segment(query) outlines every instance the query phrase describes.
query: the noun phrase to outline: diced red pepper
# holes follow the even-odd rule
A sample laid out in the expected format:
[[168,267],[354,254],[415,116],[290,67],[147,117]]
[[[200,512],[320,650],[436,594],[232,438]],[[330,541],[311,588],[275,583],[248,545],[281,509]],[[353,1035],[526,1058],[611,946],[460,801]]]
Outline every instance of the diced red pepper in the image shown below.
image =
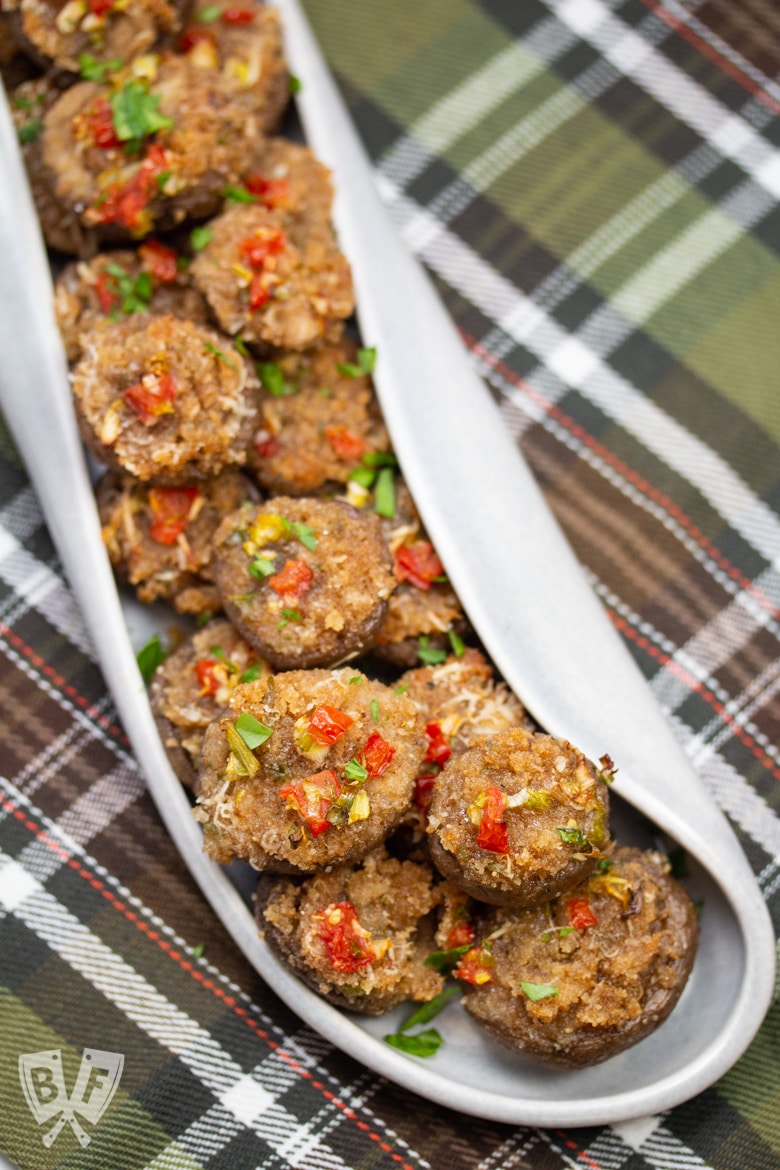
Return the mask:
[[279,789],[279,795],[285,802],[288,808],[297,813],[306,824],[312,836],[316,837],[331,827],[331,823],[327,818],[327,814],[342,792],[336,772],[332,768],[309,776],[303,780],[290,783]]
[[505,855],[509,853],[508,827],[504,819],[506,807],[506,796],[497,786],[490,786],[485,790],[486,802],[483,810],[477,837],[477,845],[482,848],[491,852]]
[[255,449],[258,455],[262,458],[269,458],[278,453],[281,448],[281,445],[275,435],[255,442]]
[[286,238],[284,232],[279,229],[274,229],[247,237],[239,242],[239,248],[247,263],[254,268],[261,269],[265,264],[269,257],[277,255],[285,248]]
[[164,545],[174,545],[188,523],[193,505],[200,493],[198,487],[168,488],[153,487],[149,491],[149,504],[154,518],[149,530],[152,539]]
[[218,660],[205,658],[197,661],[195,665],[195,670],[201,697],[213,697],[224,683],[224,667]]
[[109,102],[103,98],[99,98],[94,104],[91,111],[87,116],[87,122],[95,145],[103,149],[117,148],[121,146],[121,142],[117,137],[113,121],[113,115]]
[[475,938],[475,931],[473,925],[467,921],[463,921],[456,924],[449,933],[446,940],[445,949],[449,950],[464,946],[471,946]]
[[252,23],[255,15],[252,10],[235,7],[231,7],[223,10],[221,15],[221,19],[224,23],[234,25],[242,25]]
[[349,901],[342,901],[325,907],[314,916],[318,924],[317,933],[325,948],[330,964],[334,970],[344,973],[352,973],[376,961],[377,955],[372,943],[370,934],[361,925],[354,906]]
[[289,600],[299,600],[308,590],[311,586],[314,574],[309,565],[303,559],[292,559],[287,561],[281,570],[268,578],[269,585],[279,594]]
[[315,742],[321,745],[331,745],[337,741],[354,722],[353,718],[343,711],[328,705],[320,705],[313,712],[308,728],[308,733]]
[[172,413],[177,386],[169,372],[145,374],[140,381],[126,390],[122,396],[125,401],[138,415],[144,425],[153,425],[161,415]]
[[482,986],[493,981],[491,969],[494,965],[494,958],[483,946],[473,947],[462,956],[453,972],[454,976],[475,986]]
[[89,0],[89,6],[91,13],[99,17],[104,15],[112,9],[114,5],[114,0]]
[[250,309],[253,311],[262,307],[270,298],[270,289],[264,281],[262,274],[254,274],[249,287]]
[[95,281],[94,290],[102,309],[104,313],[110,313],[118,306],[120,299],[118,295],[115,278],[109,273],[105,271],[100,271],[97,276]]
[[175,282],[178,274],[177,257],[175,250],[154,239],[149,239],[140,247],[139,252],[143,268],[160,284],[169,284]]
[[109,188],[102,201],[95,205],[94,212],[96,223],[117,223],[133,232],[144,228],[143,213],[156,189],[156,178],[169,169],[167,156],[163,147],[156,143],[150,143],[144,159],[135,174],[124,184],[116,184]]
[[248,191],[268,207],[285,207],[289,205],[290,199],[289,183],[283,179],[269,179],[257,173],[253,173],[246,177],[244,184]]
[[567,906],[571,925],[578,930],[584,930],[596,925],[598,920],[589,903],[586,898],[572,898],[567,900]]
[[410,545],[403,545],[395,551],[395,575],[398,581],[408,580],[419,589],[427,591],[435,580],[443,575],[444,571],[442,563],[429,541],[418,541]]
[[372,732],[369,737],[359,755],[360,761],[366,769],[370,778],[375,778],[383,775],[389,766],[396,752],[396,748],[390,744],[377,732]]
[[329,425],[324,428],[325,435],[330,445],[336,454],[343,459],[349,461],[356,461],[365,453],[367,446],[364,440],[346,427],[337,425]]
[[191,26],[183,31],[179,39],[179,48],[182,53],[188,53],[198,44],[204,42],[216,45],[216,39],[212,30],[199,26]]
[[425,732],[428,743],[426,754],[424,758],[425,762],[435,763],[442,768],[452,754],[452,749],[442,730],[440,723],[436,721],[430,721],[426,724]]
[[436,776],[429,774],[417,776],[415,781],[414,798],[414,802],[421,811],[426,812],[430,806],[432,799]]

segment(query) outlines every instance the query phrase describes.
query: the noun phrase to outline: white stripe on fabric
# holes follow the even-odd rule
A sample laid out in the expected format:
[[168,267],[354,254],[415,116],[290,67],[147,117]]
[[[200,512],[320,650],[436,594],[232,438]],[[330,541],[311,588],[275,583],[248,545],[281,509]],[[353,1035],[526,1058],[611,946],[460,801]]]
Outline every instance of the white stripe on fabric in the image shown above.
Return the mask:
[[[85,628],[82,616],[62,579],[22,547],[14,535],[8,529],[0,528],[0,578],[28,605],[38,610],[52,626],[65,636],[85,655],[95,661],[95,652]],[[19,605],[16,597],[13,605]]]
[[[566,25],[586,40],[620,71],[630,75],[632,81],[684,124],[692,128],[703,138],[717,143],[718,132],[736,116],[731,111],[650,45],[647,38],[628,28],[598,0],[545,0],[548,8]],[[746,133],[737,137],[732,133],[727,136],[731,141],[718,143],[722,156],[733,160],[774,196],[780,196],[780,154],[746,122]]]
[[649,1135],[640,1148],[639,1153],[650,1162],[655,1170],[713,1170],[711,1164],[705,1161],[666,1127],[660,1126]]
[[[362,1110],[360,1100],[352,1100],[347,1086],[337,1080],[319,1061],[333,1051],[332,1045],[322,1037],[303,1026],[296,1035],[290,1036],[251,1000],[242,989],[208,961],[193,958],[192,962],[205,971],[246,1009],[283,1048],[290,1061],[277,1049],[270,1048],[251,1074],[274,1099],[300,1075],[293,1066],[293,1061],[325,1083],[335,1096],[356,1111]],[[71,855],[78,858],[143,919],[151,924],[181,951],[188,952],[188,944],[112,875],[4,778],[0,776],[0,784],[15,805],[26,810],[37,820],[52,839]],[[17,890],[20,873],[26,894],[20,902],[23,909],[30,901],[29,919],[20,915],[23,921],[48,942],[45,931],[59,931],[59,906],[44,889],[34,873],[0,852],[0,889],[3,889],[4,860],[10,864],[7,890]],[[227,1093],[235,1082],[246,1075],[216,1044],[216,1068],[224,1070],[216,1081],[217,1091]],[[383,1120],[370,1114],[377,1130],[402,1148],[425,1170],[429,1164],[394,1133]],[[192,1020],[190,1040],[184,1053],[172,1052],[181,1056],[197,1077],[199,1065],[197,1052],[192,1052],[192,1036],[197,1034],[198,1025]],[[72,924],[74,938],[83,929],[76,919],[63,909],[66,924]],[[32,851],[28,856],[43,872],[54,872]],[[321,1112],[333,1111],[339,1120],[342,1114],[324,1097]],[[46,912],[53,901],[56,913],[49,917]],[[44,926],[44,933],[37,931],[34,923],[39,922]],[[152,996],[162,1000],[154,988],[148,988]],[[223,1107],[218,1093],[214,1108]],[[141,995],[139,1010],[148,1002]],[[124,962],[117,956],[113,956],[121,966]],[[96,949],[104,946],[95,939]],[[68,950],[74,949],[70,939]],[[94,960],[90,954],[90,969]],[[235,1069],[238,1075],[229,1076]],[[203,1084],[211,1085],[202,1077]]]
[[[406,196],[395,191],[393,202],[395,217],[409,246],[415,248],[415,240],[407,237],[406,225],[427,220],[427,239],[424,247],[415,249],[422,260],[439,276],[544,363],[555,368],[556,362],[586,390],[587,398],[657,457],[700,491],[710,505],[770,562],[780,564],[780,520],[717,453],[657,406],[592,352],[571,348],[576,341],[529,298],[525,296],[462,241]],[[584,363],[584,370],[574,364],[575,355]]]

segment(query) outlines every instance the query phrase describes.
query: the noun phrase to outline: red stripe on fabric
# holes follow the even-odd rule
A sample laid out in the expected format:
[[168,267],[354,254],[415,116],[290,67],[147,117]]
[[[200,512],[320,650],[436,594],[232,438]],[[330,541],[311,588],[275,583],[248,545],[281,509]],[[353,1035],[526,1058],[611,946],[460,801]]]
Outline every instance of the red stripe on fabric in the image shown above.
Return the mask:
[[745,88],[775,114],[780,113],[780,103],[768,93],[748,74],[682,20],[654,0],[642,0],[642,2],[680,36],[715,64],[725,73]]
[[43,674],[65,695],[86,713],[88,717],[97,723],[126,746],[130,746],[129,741],[120,727],[101,714],[96,706],[90,702],[58,673],[39,655],[29,646],[7,625],[0,623],[0,637],[3,637]]
[[735,566],[724,555],[673,500],[647,481],[553,403],[482,346],[475,338],[463,332],[461,336],[471,351],[506,380],[519,389],[549,416],[557,421],[571,434],[648,498],[658,505],[685,530],[719,567],[775,619],[780,619],[780,609],[774,605],[771,599]]
[[350,1108],[330,1091],[293,1057],[289,1054],[250,1016],[249,1012],[221,987],[201,972],[142,918],[118,899],[102,880],[89,871],[58,842],[30,817],[28,813],[7,796],[0,793],[0,805],[101,895],[110,905],[143,933],[185,972],[224,1003],[284,1062],[338,1109],[396,1162],[405,1170],[415,1170],[391,1146]]
[[563,1131],[557,1131],[557,1135],[568,1149],[574,1151],[578,1160],[583,1162],[593,1170],[601,1170],[601,1164],[596,1161],[572,1139],[567,1137]]
[[728,712],[724,704],[714,695],[712,691],[697,680],[671,656],[653,643],[620,615],[608,609],[609,616],[616,628],[652,658],[660,663],[683,681],[689,689],[702,697],[731,731],[772,774],[776,779],[780,779],[780,770],[771,757],[740,723],[737,719]]

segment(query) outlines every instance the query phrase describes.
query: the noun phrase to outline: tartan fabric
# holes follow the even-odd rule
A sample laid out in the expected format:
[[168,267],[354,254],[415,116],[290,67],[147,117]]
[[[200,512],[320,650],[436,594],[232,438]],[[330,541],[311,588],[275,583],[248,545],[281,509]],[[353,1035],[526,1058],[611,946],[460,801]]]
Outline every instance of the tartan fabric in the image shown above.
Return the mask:
[[[779,724],[780,400],[776,386],[780,354],[780,91],[777,11],[760,0],[522,0],[373,0],[308,0],[307,7],[376,166],[383,192],[409,245],[425,261],[598,592],[720,806],[732,821],[776,921],[780,924]],[[780,1012],[776,1004],[747,1054],[718,1085],[668,1114],[615,1126],[562,1132],[499,1125],[450,1113],[376,1077],[304,1027],[248,967],[201,898],[161,827],[113,710],[24,471],[6,435],[0,440],[0,710],[0,1148],[24,1170],[49,1168],[377,1168],[588,1167],[615,1170],[676,1167],[759,1170],[780,1167]],[[60,1048],[71,1080],[85,1045],[123,1052],[126,1064],[116,1098],[85,1151],[68,1132],[46,1151],[22,1097],[16,1068],[19,1053]]]

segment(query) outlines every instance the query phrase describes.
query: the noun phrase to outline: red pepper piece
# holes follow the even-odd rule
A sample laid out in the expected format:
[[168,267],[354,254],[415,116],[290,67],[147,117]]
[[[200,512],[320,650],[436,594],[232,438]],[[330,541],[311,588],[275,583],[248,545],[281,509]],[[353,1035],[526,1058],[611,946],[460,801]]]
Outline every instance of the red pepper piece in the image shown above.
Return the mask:
[[117,137],[113,121],[113,115],[109,102],[103,98],[99,98],[94,104],[91,111],[87,116],[88,125],[95,145],[103,149],[117,148],[121,146],[121,142]]
[[598,920],[589,903],[586,898],[572,898],[567,900],[567,906],[571,925],[578,930],[584,930],[596,925]]
[[158,143],[152,143],[148,148],[146,155],[135,174],[125,184],[116,184],[109,189],[105,198],[95,209],[95,220],[100,223],[117,223],[131,231],[135,231],[143,227],[143,213],[156,189],[156,177],[169,169],[167,157],[163,148]]
[[269,257],[277,255],[285,248],[286,238],[284,232],[279,229],[274,229],[269,231],[247,237],[239,242],[239,248],[247,263],[254,268],[262,269]]
[[504,819],[504,815],[506,807],[506,796],[501,790],[494,786],[490,786],[485,790],[486,802],[483,812],[477,837],[477,845],[485,850],[504,855],[509,854],[508,827]]
[[224,681],[224,667],[217,659],[199,659],[195,664],[195,670],[201,697],[214,697]]
[[435,763],[442,768],[452,754],[452,748],[444,735],[439,721],[430,721],[426,724],[425,732],[428,743],[426,754],[424,758],[425,762]]
[[169,284],[175,282],[178,274],[177,255],[173,249],[154,239],[149,239],[138,249],[143,268],[160,284]]
[[313,572],[307,563],[301,559],[292,559],[287,561],[281,570],[268,578],[268,584],[279,594],[290,600],[298,600],[310,589],[313,579]]
[[126,390],[122,396],[125,401],[138,415],[144,425],[152,425],[164,414],[172,413],[176,390],[175,382],[169,372],[145,374],[140,381]]
[[371,943],[371,936],[361,925],[354,906],[348,900],[328,905],[314,916],[318,924],[318,935],[324,946],[330,963],[334,970],[344,973],[351,973],[376,961],[377,955]]
[[262,274],[255,274],[252,278],[249,291],[250,299],[250,310],[253,311],[262,307],[270,298],[270,289],[264,281]]
[[214,34],[211,30],[198,26],[191,26],[183,31],[179,39],[179,48],[182,53],[189,53],[198,43],[207,42],[216,46],[216,39]]
[[473,947],[463,955],[453,972],[454,976],[475,986],[482,986],[492,981],[491,968],[495,965],[492,955],[481,946]]
[[473,926],[469,921],[464,921],[456,924],[449,933],[446,940],[445,949],[450,950],[463,946],[471,946],[475,939],[475,931]]
[[415,782],[414,797],[414,801],[416,805],[421,811],[426,812],[430,806],[432,799],[436,776],[429,774],[417,776]]
[[395,551],[395,575],[398,581],[408,580],[419,589],[427,591],[435,580],[443,575],[444,571],[442,563],[429,541],[418,541],[410,545],[403,545]]
[[332,768],[309,776],[303,780],[290,783],[279,789],[279,795],[285,802],[288,808],[297,813],[306,824],[312,836],[316,837],[331,827],[331,823],[327,819],[327,814],[342,792],[336,772]]
[[255,442],[255,449],[258,455],[262,458],[269,458],[278,453],[281,449],[281,445],[275,435]]
[[231,25],[241,25],[253,23],[255,15],[252,10],[235,7],[231,7],[223,10],[221,17],[222,22]]
[[115,278],[109,273],[105,271],[100,271],[97,276],[95,281],[94,290],[102,309],[104,313],[111,313],[119,304],[120,299],[118,295]]
[[360,760],[367,771],[370,778],[382,776],[389,766],[396,752],[396,748],[390,744],[377,732],[372,732],[360,754]]
[[269,179],[259,173],[253,173],[246,177],[244,184],[248,191],[268,207],[289,207],[290,199],[289,185],[285,179]]
[[184,530],[189,520],[193,505],[200,493],[198,487],[185,487],[181,488],[150,488],[149,493],[149,504],[154,518],[149,531],[152,539],[164,545],[173,545]]
[[114,0],[89,0],[89,6],[91,13],[99,17],[104,15],[114,7]]
[[364,440],[346,427],[335,425],[329,425],[324,428],[325,435],[331,447],[338,456],[347,461],[356,461],[365,453],[367,446]]
[[354,722],[353,718],[343,711],[328,705],[320,705],[314,710],[307,730],[311,738],[320,745],[331,745],[337,741]]

